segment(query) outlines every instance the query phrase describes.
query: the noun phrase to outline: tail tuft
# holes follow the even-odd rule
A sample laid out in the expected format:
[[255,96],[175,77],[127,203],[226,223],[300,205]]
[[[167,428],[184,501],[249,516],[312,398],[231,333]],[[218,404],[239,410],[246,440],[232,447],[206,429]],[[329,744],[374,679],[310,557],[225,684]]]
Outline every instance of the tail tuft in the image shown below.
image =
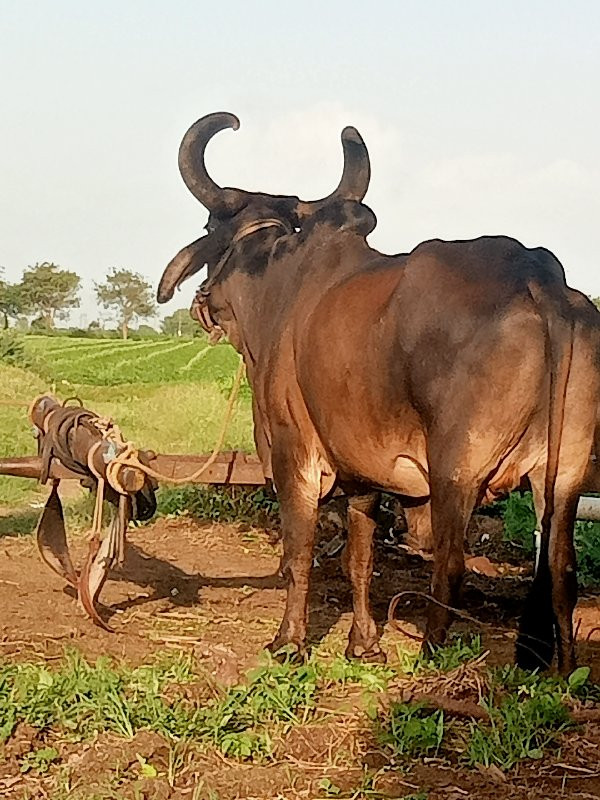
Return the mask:
[[551,666],[555,650],[555,620],[552,604],[551,578],[547,558],[542,563],[528,595],[523,613],[520,620],[518,636],[516,646],[516,664],[524,670],[546,670]]

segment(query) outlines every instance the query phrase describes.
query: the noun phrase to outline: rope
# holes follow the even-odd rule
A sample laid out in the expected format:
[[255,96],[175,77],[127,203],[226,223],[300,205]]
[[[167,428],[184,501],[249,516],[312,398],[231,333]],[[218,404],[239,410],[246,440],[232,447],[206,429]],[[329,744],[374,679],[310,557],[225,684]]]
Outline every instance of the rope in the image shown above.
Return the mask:
[[423,642],[425,638],[420,635],[414,634],[406,630],[399,624],[395,618],[395,612],[400,601],[403,597],[410,596],[420,597],[439,606],[461,618],[483,628],[485,624],[461,610],[446,604],[438,600],[431,595],[424,592],[413,590],[407,590],[398,593],[392,597],[389,604],[388,611],[388,623],[391,628],[416,641]]
[[[103,433],[103,441],[111,441],[122,450],[106,466],[106,479],[113,488],[121,494],[127,494],[120,480],[120,472],[125,467],[134,468],[159,481],[180,485],[193,482],[209,469],[216,460],[222,448],[238,394],[244,372],[244,363],[241,358],[228,402],[220,433],[212,451],[206,462],[192,474],[177,478],[165,475],[140,461],[137,450],[132,442],[124,440],[118,427],[106,420],[98,419],[95,424]],[[95,450],[90,452],[90,458],[93,454]]]

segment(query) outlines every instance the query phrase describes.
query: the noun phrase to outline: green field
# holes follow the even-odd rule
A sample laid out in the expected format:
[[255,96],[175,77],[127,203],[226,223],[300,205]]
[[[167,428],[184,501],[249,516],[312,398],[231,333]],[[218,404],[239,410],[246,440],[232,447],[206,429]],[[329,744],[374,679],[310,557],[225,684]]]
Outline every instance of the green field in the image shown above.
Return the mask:
[[[27,368],[0,364],[0,457],[35,453],[35,444],[27,418],[27,406],[36,395],[47,391],[62,398],[77,395],[85,406],[115,418],[125,435],[139,446],[163,452],[188,453],[210,452],[217,440],[239,357],[229,345],[222,344],[212,347],[203,339],[185,340],[163,339],[147,341],[94,340],[36,336],[25,338],[25,356]],[[250,396],[246,386],[238,398],[236,412],[227,432],[224,449],[253,450]],[[0,506],[14,506],[33,497],[34,487],[31,481],[0,477]]]
[[204,338],[188,340],[164,339],[137,341],[78,339],[69,339],[37,336],[25,338],[25,350],[34,371],[50,383],[101,386],[113,386],[129,384],[151,384],[205,382],[224,382],[234,373],[238,362],[238,356],[228,344],[212,346]]

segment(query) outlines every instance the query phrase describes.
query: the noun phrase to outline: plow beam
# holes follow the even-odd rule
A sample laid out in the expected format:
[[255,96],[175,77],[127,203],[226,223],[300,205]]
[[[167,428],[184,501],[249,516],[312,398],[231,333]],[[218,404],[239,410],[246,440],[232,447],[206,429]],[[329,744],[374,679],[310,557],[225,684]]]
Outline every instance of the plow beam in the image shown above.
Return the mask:
[[[214,462],[195,482],[205,484],[230,485],[265,485],[265,479],[260,461],[256,455],[234,451],[221,453]],[[148,465],[153,469],[168,477],[179,479],[198,470],[208,460],[208,456],[170,455],[160,454],[148,459]],[[39,480],[41,472],[41,459],[35,456],[0,459],[0,475],[34,479]],[[81,480],[82,476],[64,467],[55,457],[50,464],[50,479],[64,479]],[[104,463],[100,456],[97,467],[103,472]]]
[[[237,451],[220,453],[215,460],[202,474],[195,482],[203,484],[232,485],[264,485],[266,482],[260,460],[255,454],[248,454]],[[162,475],[177,479],[181,479],[197,470],[208,461],[209,456],[200,456],[159,454],[150,462],[150,466]]]
[[[0,459],[0,475],[34,479],[39,481],[42,471],[42,459],[36,456]],[[58,459],[54,458],[50,464],[49,479],[54,480],[76,480],[80,481],[85,477],[64,466]],[[139,477],[136,470],[125,466],[121,477],[124,488],[128,490],[135,491],[138,485]],[[107,448],[101,448],[94,459],[94,465],[100,474],[104,475],[106,471],[106,462],[102,460],[102,451]]]
[[[0,459],[0,475],[24,478],[29,478],[39,480],[41,473],[41,458],[37,456],[30,456],[26,457],[17,457]],[[51,466],[50,473],[50,479],[74,479],[79,480],[81,476],[64,467],[61,463],[54,460]]]

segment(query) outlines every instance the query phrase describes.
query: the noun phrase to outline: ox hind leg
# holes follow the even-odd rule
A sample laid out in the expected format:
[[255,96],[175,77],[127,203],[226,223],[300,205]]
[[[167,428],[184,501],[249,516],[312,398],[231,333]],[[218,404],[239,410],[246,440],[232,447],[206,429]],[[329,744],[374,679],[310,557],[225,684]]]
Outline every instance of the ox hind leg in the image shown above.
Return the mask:
[[346,658],[359,658],[366,661],[383,662],[386,658],[379,646],[379,634],[370,609],[369,592],[373,569],[373,536],[375,528],[374,516],[379,503],[379,495],[375,493],[351,497],[348,504],[348,539],[343,558],[345,570],[352,584],[354,616],[346,654]]
[[433,541],[431,517],[431,507],[429,501],[423,502],[422,500],[417,503],[408,499],[402,503],[407,526],[407,534],[405,542],[409,549],[415,551],[424,555],[428,555],[433,552]]
[[464,541],[467,527],[475,504],[478,487],[471,482],[462,481],[458,482],[447,475],[447,470],[438,474],[433,469],[430,475],[431,487],[431,513],[434,560],[431,591],[434,601],[430,602],[425,635],[424,647],[434,647],[442,645],[446,638],[451,612],[448,607],[456,607],[459,592],[465,568],[464,553]]

